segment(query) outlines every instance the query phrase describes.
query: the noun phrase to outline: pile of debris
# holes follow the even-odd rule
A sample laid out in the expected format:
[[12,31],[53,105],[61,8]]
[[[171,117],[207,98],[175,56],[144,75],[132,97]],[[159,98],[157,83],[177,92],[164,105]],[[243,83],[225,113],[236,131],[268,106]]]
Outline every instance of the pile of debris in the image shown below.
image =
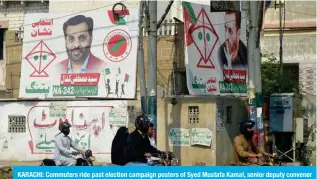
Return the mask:
[[12,173],[12,168],[9,166],[0,166],[0,179],[11,179],[13,178]]

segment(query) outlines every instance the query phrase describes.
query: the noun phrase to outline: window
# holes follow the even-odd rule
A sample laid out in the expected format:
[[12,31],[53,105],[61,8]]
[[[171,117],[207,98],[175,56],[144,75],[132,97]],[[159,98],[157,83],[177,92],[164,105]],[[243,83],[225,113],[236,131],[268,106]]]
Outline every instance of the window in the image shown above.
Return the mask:
[[197,106],[189,106],[188,109],[188,113],[189,123],[199,123],[199,107]]
[[26,117],[24,116],[15,115],[13,116],[9,116],[8,119],[9,124],[8,127],[8,132],[11,133],[25,133],[26,131]]
[[128,105],[128,111],[134,111],[135,106],[133,105]]
[[3,60],[4,58],[4,53],[5,47],[4,49],[5,34],[5,29],[0,29],[0,60]]
[[226,116],[227,120],[227,124],[231,124],[232,122],[232,106],[227,106],[226,109],[227,107],[226,111],[227,109],[227,118]]

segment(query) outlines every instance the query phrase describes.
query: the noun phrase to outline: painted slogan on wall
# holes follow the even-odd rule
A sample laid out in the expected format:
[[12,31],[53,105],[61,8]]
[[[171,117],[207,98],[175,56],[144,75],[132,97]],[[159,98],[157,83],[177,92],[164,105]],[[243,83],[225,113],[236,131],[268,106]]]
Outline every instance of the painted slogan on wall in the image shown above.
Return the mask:
[[[28,150],[23,150],[25,156],[19,156],[24,160],[26,160],[28,154],[32,155],[37,154],[51,154],[54,152],[55,142],[55,135],[59,133],[58,126],[62,121],[68,121],[72,126],[70,136],[75,143],[84,150],[91,149],[94,154],[110,154],[112,141],[116,133],[117,129],[121,126],[127,126],[128,120],[127,101],[71,101],[67,102],[63,101],[52,101],[48,102],[40,102],[30,105],[25,105],[21,101],[18,106],[20,106],[19,115],[26,116],[26,133],[20,133],[20,138],[13,137],[10,143],[20,143],[20,146],[27,146]],[[0,116],[15,114],[17,114],[17,111],[5,110],[5,108],[12,108],[15,104],[8,104],[1,107],[5,112]],[[2,150],[6,150],[8,147],[7,137],[14,136],[13,133],[8,133],[0,139],[3,144]],[[25,144],[21,144],[21,140],[25,142]],[[19,152],[18,152],[13,155],[19,155]],[[7,129],[0,132],[4,133]]]
[[86,97],[111,98],[135,98],[136,78],[136,66],[138,39],[138,28],[132,28],[138,26],[138,9],[126,9],[124,17],[120,18],[120,23],[114,21],[112,11],[92,11],[79,14],[53,14],[49,13],[37,14],[26,14],[24,20],[24,32],[20,90],[20,98],[63,98]]
[[215,12],[210,12],[210,5],[203,5],[182,1],[184,20],[185,55],[186,67],[187,85],[190,95],[224,95],[247,96],[248,67],[246,35],[246,24],[245,13],[241,11]]

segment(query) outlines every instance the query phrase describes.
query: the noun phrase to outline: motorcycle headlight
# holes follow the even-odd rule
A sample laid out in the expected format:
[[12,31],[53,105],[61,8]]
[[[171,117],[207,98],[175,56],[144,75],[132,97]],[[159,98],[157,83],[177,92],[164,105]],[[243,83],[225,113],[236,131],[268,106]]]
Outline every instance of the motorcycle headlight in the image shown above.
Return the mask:
[[95,161],[95,157],[93,156],[91,156],[90,159],[91,161]]

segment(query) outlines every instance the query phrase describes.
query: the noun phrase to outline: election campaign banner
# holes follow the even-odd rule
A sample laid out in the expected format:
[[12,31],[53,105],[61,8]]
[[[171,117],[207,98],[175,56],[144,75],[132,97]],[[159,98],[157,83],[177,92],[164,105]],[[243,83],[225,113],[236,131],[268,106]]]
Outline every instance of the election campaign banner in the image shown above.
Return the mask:
[[187,85],[190,95],[220,95],[224,96],[228,95],[241,96],[247,96],[248,68],[248,59],[246,35],[246,17],[245,12],[241,11],[210,12],[210,6],[192,3],[183,1],[182,3],[184,20],[185,52],[186,71],[187,81]]
[[78,14],[64,14],[60,13],[56,14],[49,13],[31,14],[26,14],[24,20],[24,33],[20,88],[19,98],[63,98],[86,97],[109,98],[135,98],[136,80],[136,66],[138,42],[138,9],[127,9],[119,13],[122,15],[116,21],[112,10],[103,10],[89,11]]

